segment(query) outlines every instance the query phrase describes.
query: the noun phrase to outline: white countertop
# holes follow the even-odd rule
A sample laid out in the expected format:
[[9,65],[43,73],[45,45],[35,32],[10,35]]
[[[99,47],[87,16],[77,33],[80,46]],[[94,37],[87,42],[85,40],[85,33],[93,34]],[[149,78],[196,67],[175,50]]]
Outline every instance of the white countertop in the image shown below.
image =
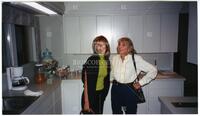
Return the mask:
[[[177,114],[197,114],[198,112],[198,108],[196,107],[176,107],[171,103],[174,102],[182,102],[191,103],[195,102],[199,103],[197,101],[197,97],[159,97],[159,101],[161,102],[161,108],[163,108],[168,109],[166,110],[170,112],[168,113]],[[164,113],[166,113],[165,111]]]

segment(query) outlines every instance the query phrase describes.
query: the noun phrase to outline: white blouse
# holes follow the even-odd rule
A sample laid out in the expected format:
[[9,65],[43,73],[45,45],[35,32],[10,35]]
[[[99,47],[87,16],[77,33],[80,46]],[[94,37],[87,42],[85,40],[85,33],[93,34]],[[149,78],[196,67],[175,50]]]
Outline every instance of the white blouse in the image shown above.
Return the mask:
[[135,68],[133,64],[132,55],[128,54],[125,58],[123,62],[119,54],[115,56],[113,56],[111,64],[112,66],[111,76],[111,80],[113,80],[113,79],[121,83],[128,83],[133,82],[136,78],[140,71],[143,71],[147,73],[139,82],[141,86],[145,86],[143,85],[147,84],[156,77],[157,73],[157,68],[143,59],[142,57],[136,54],[134,56],[137,70],[137,74],[136,76]]

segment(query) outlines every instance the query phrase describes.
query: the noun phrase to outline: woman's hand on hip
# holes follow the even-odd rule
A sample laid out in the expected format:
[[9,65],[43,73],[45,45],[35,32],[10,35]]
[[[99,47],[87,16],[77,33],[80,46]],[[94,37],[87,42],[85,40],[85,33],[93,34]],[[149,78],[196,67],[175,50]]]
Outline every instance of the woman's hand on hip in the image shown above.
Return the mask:
[[139,82],[134,83],[133,85],[136,90],[141,88],[141,86]]

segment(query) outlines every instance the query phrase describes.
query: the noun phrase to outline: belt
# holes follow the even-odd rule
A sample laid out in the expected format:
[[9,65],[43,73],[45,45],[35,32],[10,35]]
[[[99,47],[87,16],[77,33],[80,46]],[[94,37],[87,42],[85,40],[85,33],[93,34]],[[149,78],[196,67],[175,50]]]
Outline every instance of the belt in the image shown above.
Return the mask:
[[116,85],[126,85],[126,83],[120,83],[115,80],[113,80],[113,84]]
[[124,85],[133,84],[133,82],[129,83],[120,83],[115,80],[114,79],[112,83],[115,85]]

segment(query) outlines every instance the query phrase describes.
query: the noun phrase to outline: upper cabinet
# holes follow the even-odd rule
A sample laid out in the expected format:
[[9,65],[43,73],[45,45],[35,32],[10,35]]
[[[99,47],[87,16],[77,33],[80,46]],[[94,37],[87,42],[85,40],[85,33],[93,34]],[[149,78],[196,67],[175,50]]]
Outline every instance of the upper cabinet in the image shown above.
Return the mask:
[[143,52],[147,53],[154,52],[160,52],[160,15],[145,15],[144,18],[145,16],[144,21],[144,35],[143,48]]
[[113,34],[112,34],[113,36],[111,44],[111,52],[113,53],[117,53],[117,47],[118,41],[117,43],[118,39],[120,39],[122,37],[127,37],[128,35],[128,16],[113,16]]
[[[100,15],[96,17],[97,19],[97,36],[101,35],[105,36],[108,40],[109,44],[111,44],[112,37],[112,16],[104,15]],[[113,45],[109,46],[111,47]]]
[[92,48],[92,44],[94,37],[95,39],[96,33],[96,16],[82,16],[84,17],[80,17],[80,33],[75,33],[78,34],[81,36],[81,47],[80,45],[81,51],[80,49],[81,53],[93,53]]
[[131,2],[129,3],[104,3],[79,3],[81,4],[69,3],[65,4],[68,8],[64,16],[64,34],[65,44],[64,42],[65,49],[65,53],[75,54],[79,54],[81,53],[85,54],[92,53],[92,42],[95,37],[101,35],[105,36],[108,40],[111,48],[111,53],[117,53],[117,42],[119,38],[124,37],[128,37],[132,40],[137,53],[154,53],[173,52],[177,52],[178,36],[178,20],[180,10],[183,4],[179,3],[165,2],[160,2],[153,4],[156,2],[142,3]]
[[129,16],[129,34],[130,38],[132,41],[134,45],[134,47],[137,53],[142,53],[143,51],[143,16],[141,15],[137,15],[133,16]]
[[170,52],[177,52],[178,32],[178,14],[152,14],[150,15],[146,15],[114,16],[110,15],[88,16],[64,16],[64,31],[65,43],[64,47],[65,49],[65,53],[79,54],[80,53],[92,53],[92,42],[95,37],[99,35],[103,35],[108,39],[111,49],[111,53],[117,53],[116,48],[118,39],[122,37],[128,37],[132,40],[137,53],[147,53]]
[[160,52],[177,52],[178,40],[178,23],[179,19],[178,14],[162,14],[161,17],[161,42],[160,46],[161,44]]
[[64,43],[65,53],[69,53],[76,54],[83,53],[85,54],[92,53],[92,42],[95,37],[101,35],[105,36],[108,40],[111,48],[111,53],[117,53],[117,42],[119,38],[124,37],[128,37],[132,40],[137,53],[148,53],[171,52],[177,52],[178,32],[178,14],[153,14],[149,15],[115,16],[110,15],[88,16],[64,16],[64,35],[65,39]]
[[63,19],[63,23],[64,27],[63,25],[64,42],[64,53],[76,53],[74,54],[78,53],[77,54],[81,52],[80,49],[80,36],[79,32],[80,33],[79,19],[80,18],[76,16],[72,17],[68,17],[64,16]]

